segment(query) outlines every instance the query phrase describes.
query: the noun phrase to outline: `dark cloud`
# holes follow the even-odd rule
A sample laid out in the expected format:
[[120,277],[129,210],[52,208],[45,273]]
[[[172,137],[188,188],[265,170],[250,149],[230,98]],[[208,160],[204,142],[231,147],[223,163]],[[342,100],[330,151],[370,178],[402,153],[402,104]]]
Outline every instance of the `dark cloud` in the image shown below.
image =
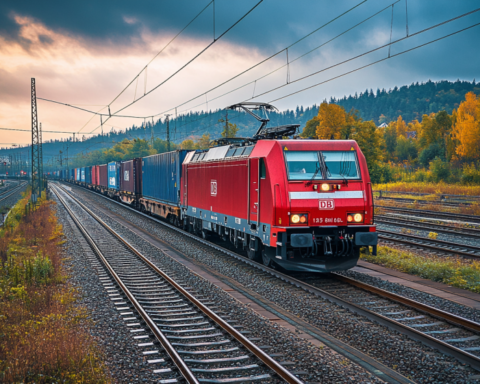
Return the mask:
[[[100,2],[96,0],[71,1],[57,0],[45,2],[30,0],[19,1],[4,0],[0,4],[0,35],[10,40],[16,40],[25,45],[19,36],[19,25],[13,20],[14,15],[30,17],[55,31],[85,39],[117,43],[137,42],[142,31],[177,33],[203,8],[208,4],[209,0],[150,1],[136,2],[129,0],[118,0],[114,2]],[[223,39],[228,41],[261,49],[267,55],[286,46],[361,2],[360,0],[347,0],[340,2],[305,0],[264,0],[262,4]],[[394,7],[393,37],[406,32],[406,1],[408,1],[409,29],[411,33],[478,7],[478,0],[465,0],[453,2],[449,0],[424,1],[420,0],[400,0]],[[298,46],[299,51],[328,39],[390,4],[396,0],[369,0],[346,15],[307,39]],[[222,33],[259,0],[215,0],[216,19],[216,37]],[[347,49],[358,44],[359,40],[368,39],[368,34],[372,27],[390,34],[391,8],[334,42],[335,47]],[[213,37],[212,10],[211,5],[194,24],[185,32],[185,36],[201,38]],[[459,23],[480,19],[480,13],[463,20]]]

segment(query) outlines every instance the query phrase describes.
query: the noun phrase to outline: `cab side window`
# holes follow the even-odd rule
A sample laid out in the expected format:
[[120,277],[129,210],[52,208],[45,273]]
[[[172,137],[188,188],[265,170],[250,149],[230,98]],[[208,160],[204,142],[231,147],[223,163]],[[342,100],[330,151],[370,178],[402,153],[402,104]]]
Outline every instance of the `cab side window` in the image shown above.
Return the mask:
[[266,177],[266,169],[265,162],[264,158],[261,158],[260,161],[260,177],[261,179],[265,179]]

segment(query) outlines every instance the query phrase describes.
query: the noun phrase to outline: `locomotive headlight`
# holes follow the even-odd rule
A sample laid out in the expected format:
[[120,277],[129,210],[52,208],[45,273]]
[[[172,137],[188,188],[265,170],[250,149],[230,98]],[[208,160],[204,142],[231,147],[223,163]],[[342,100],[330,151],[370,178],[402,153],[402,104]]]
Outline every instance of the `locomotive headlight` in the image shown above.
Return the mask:
[[303,224],[307,223],[307,215],[301,215],[300,219],[300,223]]
[[290,219],[292,223],[296,224],[300,222],[300,215],[296,214],[292,215]]
[[353,217],[350,213],[348,216],[347,214],[347,222],[351,223],[353,221]]
[[327,183],[325,183],[321,185],[321,190],[324,191],[329,191],[330,189],[330,185]]
[[363,221],[363,215],[359,213],[356,213],[354,216],[354,221],[358,223]]

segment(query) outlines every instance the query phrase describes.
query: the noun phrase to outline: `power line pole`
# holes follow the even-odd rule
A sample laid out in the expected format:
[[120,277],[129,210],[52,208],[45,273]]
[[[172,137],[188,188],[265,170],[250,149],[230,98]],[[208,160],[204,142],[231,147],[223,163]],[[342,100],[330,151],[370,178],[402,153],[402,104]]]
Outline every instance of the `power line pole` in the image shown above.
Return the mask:
[[35,78],[31,78],[31,106],[32,128],[32,165],[31,170],[32,174],[31,176],[32,200],[35,202],[38,195],[39,195],[41,187],[40,180],[40,169],[39,136],[38,123],[37,108],[36,91]]
[[66,166],[67,170],[69,169],[68,162],[68,149],[69,147],[67,143],[66,150]]
[[39,126],[39,158],[40,178],[40,193],[44,190],[45,186],[44,183],[43,164],[43,150],[42,131],[42,123],[40,123]]
[[153,118],[152,116],[151,132],[151,145],[153,149],[154,141],[154,127]]
[[166,132],[167,148],[167,152],[171,151],[170,150],[170,142],[169,125],[169,118],[170,114],[166,114]]

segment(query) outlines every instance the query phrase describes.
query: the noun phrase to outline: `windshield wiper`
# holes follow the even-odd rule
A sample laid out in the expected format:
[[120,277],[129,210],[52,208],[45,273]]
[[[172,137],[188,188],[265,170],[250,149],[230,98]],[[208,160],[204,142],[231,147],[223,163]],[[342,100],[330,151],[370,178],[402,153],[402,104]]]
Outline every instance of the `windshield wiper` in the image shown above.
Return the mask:
[[309,186],[312,184],[316,177],[319,171],[322,171],[322,178],[325,179],[330,173],[327,166],[326,165],[325,160],[322,153],[318,152],[319,161],[319,165],[316,168],[316,170],[311,179],[304,185]]
[[313,182],[316,176],[320,170],[320,166],[317,166],[316,170],[313,175],[311,179],[304,185],[309,186],[313,183]]

